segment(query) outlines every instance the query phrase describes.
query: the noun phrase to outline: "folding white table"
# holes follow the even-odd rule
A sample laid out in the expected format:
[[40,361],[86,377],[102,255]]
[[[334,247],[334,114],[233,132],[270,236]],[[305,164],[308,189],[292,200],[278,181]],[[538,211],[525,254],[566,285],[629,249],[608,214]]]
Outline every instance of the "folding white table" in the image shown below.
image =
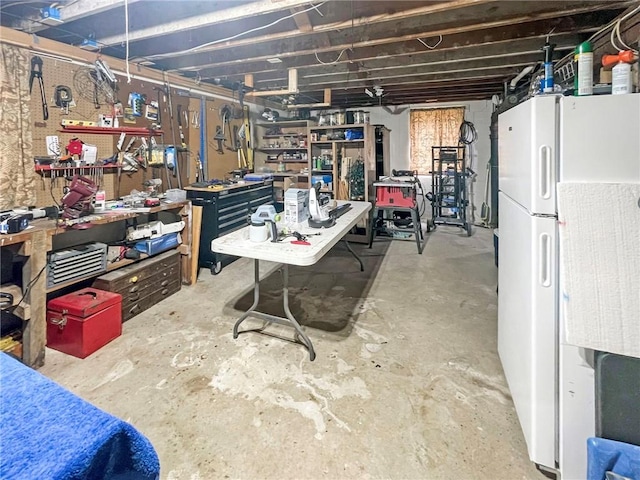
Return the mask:
[[[302,234],[321,234],[309,236],[307,240],[311,245],[298,245],[290,243],[296,237],[291,237],[275,243],[269,241],[258,243],[249,240],[249,226],[212,240],[211,247],[212,252],[254,259],[254,301],[250,308],[236,321],[233,330],[234,339],[238,337],[240,324],[249,317],[254,317],[268,322],[262,327],[250,331],[261,331],[272,322],[293,327],[295,331],[295,338],[308,349],[311,362],[316,358],[313,344],[289,309],[288,286],[288,265],[307,266],[315,264],[361,220],[366,217],[371,209],[371,202],[350,201],[351,209],[338,218],[335,225],[329,228],[315,229],[308,227],[307,222],[293,227]],[[283,264],[283,304],[286,317],[281,317],[257,311],[260,296],[259,283],[259,260],[271,261]],[[360,269],[364,270],[362,262],[345,239],[347,248],[360,264]],[[348,203],[339,200],[338,204]]]

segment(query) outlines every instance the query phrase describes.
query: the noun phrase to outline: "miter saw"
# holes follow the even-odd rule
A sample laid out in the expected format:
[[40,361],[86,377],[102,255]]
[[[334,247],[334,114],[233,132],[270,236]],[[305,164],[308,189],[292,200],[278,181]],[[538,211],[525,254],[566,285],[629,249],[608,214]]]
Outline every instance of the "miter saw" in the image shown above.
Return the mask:
[[348,203],[335,207],[329,195],[325,193],[319,193],[323,182],[316,182],[309,191],[309,212],[310,216],[308,220],[309,227],[314,228],[328,228],[334,225],[339,217],[347,211],[351,209],[351,205]]

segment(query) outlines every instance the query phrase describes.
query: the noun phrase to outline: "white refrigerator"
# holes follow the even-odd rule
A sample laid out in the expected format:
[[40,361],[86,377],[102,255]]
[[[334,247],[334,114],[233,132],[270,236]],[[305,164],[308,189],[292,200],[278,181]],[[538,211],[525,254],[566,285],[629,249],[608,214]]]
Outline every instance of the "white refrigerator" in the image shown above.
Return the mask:
[[[526,442],[530,459],[542,468],[559,473],[562,479],[586,479],[586,438],[594,435],[595,417],[592,351],[565,344],[559,297],[559,266],[556,191],[556,182],[640,182],[640,166],[637,159],[640,151],[640,94],[579,97],[539,96],[528,100],[499,115],[499,206],[498,351]],[[597,228],[598,220],[593,218],[593,228]]]

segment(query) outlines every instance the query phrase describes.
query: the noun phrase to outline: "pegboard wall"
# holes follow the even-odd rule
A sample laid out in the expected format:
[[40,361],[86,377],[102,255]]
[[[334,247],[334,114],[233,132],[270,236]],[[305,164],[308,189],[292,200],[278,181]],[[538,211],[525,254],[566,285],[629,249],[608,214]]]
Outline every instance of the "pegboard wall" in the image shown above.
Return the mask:
[[[32,113],[34,156],[47,156],[46,136],[57,135],[62,152],[72,138],[78,138],[87,144],[97,146],[98,160],[109,158],[115,153],[119,134],[107,135],[82,133],[78,134],[65,133],[61,126],[62,119],[92,121],[97,122],[99,114],[113,115],[112,106],[104,103],[97,109],[90,93],[78,92],[74,83],[76,72],[84,67],[43,56],[42,76],[49,109],[49,119],[44,121],[38,83],[34,82],[30,105]],[[198,169],[197,159],[200,152],[200,131],[203,126],[200,112],[201,98],[190,98],[180,86],[171,84],[171,106],[161,84],[134,79],[128,84],[126,77],[118,76],[118,100],[126,107],[130,93],[138,93],[146,97],[147,102],[158,101],[161,127],[164,134],[156,138],[157,144],[170,145],[181,143],[178,109],[181,113],[182,133],[190,153],[179,153],[180,184],[184,187],[195,181]],[[207,98],[205,102],[207,155],[208,163],[207,179],[225,179],[238,164],[238,153],[229,149],[233,144],[233,132],[241,127],[242,119],[231,119],[231,131],[225,131],[227,139],[223,146],[224,154],[217,153],[216,126],[222,126],[219,110],[224,104],[228,104],[240,114],[238,101]],[[117,169],[107,169],[101,179],[101,189],[106,190],[107,200],[128,194],[133,190],[143,190],[143,181],[153,178],[162,178],[162,190],[178,187],[178,178],[163,167],[149,167],[132,173],[122,172],[118,180]],[[60,202],[63,196],[63,188],[67,183],[61,174],[52,182],[50,172],[45,172],[36,183],[37,206],[45,206]],[[74,102],[67,113],[55,105],[55,88],[61,85],[70,87]],[[119,127],[150,127],[152,122],[143,116],[135,118],[135,123],[125,123],[123,118],[119,118]],[[132,148],[141,144],[138,138]],[[123,145],[128,143],[131,137],[127,136]],[[86,169],[75,173],[89,173]]]
[[[47,156],[46,136],[57,135],[62,152],[72,138],[77,137],[89,144],[97,146],[98,158],[105,158],[111,156],[115,150],[112,136],[100,135],[94,135],[90,136],[62,133],[61,120],[65,118],[89,121],[97,121],[99,113],[109,114],[111,108],[104,104],[100,110],[96,110],[92,102],[79,97],[76,93],[73,83],[73,77],[79,66],[46,57],[41,57],[43,61],[42,70],[42,77],[48,106],[49,116],[48,120],[43,120],[43,110],[38,82],[34,80],[31,96],[30,108],[32,113],[33,131],[33,150],[34,156]],[[60,202],[63,195],[62,190],[66,183],[61,177],[52,182],[48,172],[45,177],[40,173],[41,180],[36,181],[36,192],[37,206],[45,206]],[[60,85],[70,86],[76,106],[70,108],[68,116],[55,103],[55,88]],[[107,192],[107,196],[113,198],[115,194],[115,185],[111,174],[107,174],[102,188]]]
[[[130,93],[138,93],[145,96],[147,102],[157,101],[159,105],[159,121],[164,135],[155,138],[159,145],[181,145],[179,118],[182,125],[182,134],[190,152],[179,154],[180,184],[184,187],[195,181],[198,170],[201,128],[205,128],[207,167],[207,179],[224,179],[230,176],[230,172],[238,167],[238,154],[233,148],[236,143],[234,136],[243,124],[239,102],[231,99],[207,98],[205,102],[205,122],[201,117],[201,99],[188,96],[182,85],[171,85],[171,98],[166,94],[163,86],[156,83],[133,79],[128,84],[126,77],[118,76],[117,98],[126,108]],[[38,83],[34,82],[30,105],[32,113],[34,156],[47,156],[46,136],[57,135],[62,155],[71,138],[77,138],[90,145],[96,145],[98,152],[98,160],[109,158],[115,153],[119,134],[107,135],[83,133],[66,133],[61,125],[63,119],[97,122],[100,114],[113,115],[112,106],[104,101],[97,109],[91,92],[77,90],[74,78],[78,71],[88,68],[43,56],[42,75],[49,111],[49,118],[44,121]],[[108,200],[129,194],[133,190],[143,190],[143,181],[153,178],[162,178],[162,190],[178,187],[179,183],[175,173],[164,168],[151,166],[134,172],[122,171],[119,177],[116,169],[107,169],[100,178],[100,189],[105,190]],[[52,182],[50,172],[40,173],[36,186],[37,206],[45,206],[60,202],[66,182],[62,171]],[[225,104],[230,106],[236,115],[225,129],[225,141],[222,146],[223,153],[218,152],[218,143],[215,137],[217,127],[222,127],[221,109]],[[73,102],[68,112],[55,105],[55,88],[61,85],[69,87],[72,93]],[[124,117],[118,118],[120,127],[151,127],[152,122],[143,116],[135,118],[135,123],[126,123]],[[67,174],[88,172],[69,169]],[[131,138],[127,136],[124,143],[125,147]],[[138,138],[132,148],[141,144]]]

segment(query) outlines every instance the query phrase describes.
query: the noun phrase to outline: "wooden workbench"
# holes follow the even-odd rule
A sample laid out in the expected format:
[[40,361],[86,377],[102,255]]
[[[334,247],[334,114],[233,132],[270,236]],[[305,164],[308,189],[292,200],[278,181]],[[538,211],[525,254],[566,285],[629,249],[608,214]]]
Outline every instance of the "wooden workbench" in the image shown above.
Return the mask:
[[[70,231],[58,226],[56,221],[42,219],[33,221],[28,229],[16,234],[0,235],[0,247],[17,246],[17,253],[28,258],[22,270],[23,284],[23,293],[26,293],[22,310],[26,324],[23,334],[23,362],[35,368],[43,366],[46,341],[46,305],[47,297],[46,276],[47,254],[52,251],[54,236]],[[197,262],[197,256],[193,256],[191,249],[192,234],[192,210],[190,201],[182,201],[134,211],[127,210],[113,211],[102,214],[90,222],[97,225],[117,222],[163,211],[179,210],[178,213],[186,225],[181,234],[183,243],[177,248],[181,255],[182,284],[190,285],[196,282],[192,262]],[[135,261],[123,259],[115,264],[110,265],[109,270],[121,268]],[[78,245],[82,243],[81,237],[83,230],[73,230],[79,237]],[[27,285],[31,286],[27,292]]]

